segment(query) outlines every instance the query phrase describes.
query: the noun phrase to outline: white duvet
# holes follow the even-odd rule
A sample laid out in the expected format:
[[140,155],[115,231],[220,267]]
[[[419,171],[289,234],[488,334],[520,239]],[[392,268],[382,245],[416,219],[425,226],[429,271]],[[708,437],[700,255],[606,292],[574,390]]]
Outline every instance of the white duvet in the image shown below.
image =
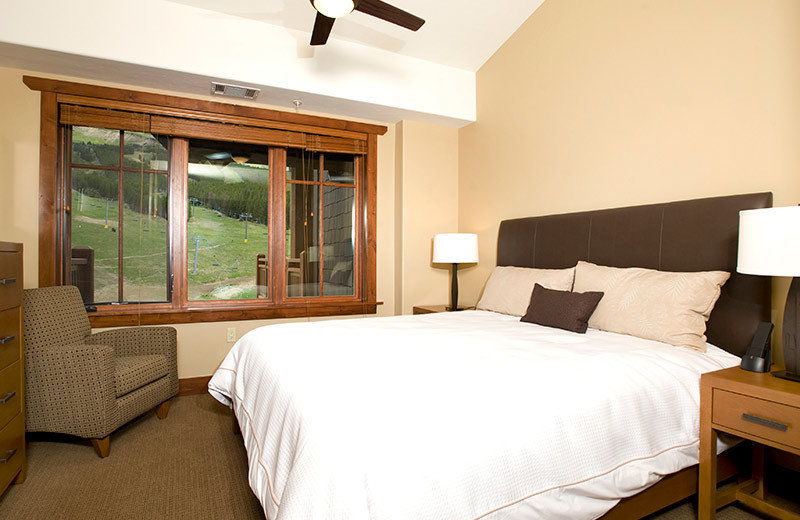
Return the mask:
[[252,331],[235,344],[208,385],[212,395],[235,410],[249,458],[249,481],[269,519],[410,519],[419,520],[543,518],[592,519],[602,515],[622,497],[637,493],[663,476],[698,462],[699,374],[738,364],[738,358],[712,346],[704,353],[647,340],[593,330],[584,335],[519,322],[517,318],[481,311],[274,325]]

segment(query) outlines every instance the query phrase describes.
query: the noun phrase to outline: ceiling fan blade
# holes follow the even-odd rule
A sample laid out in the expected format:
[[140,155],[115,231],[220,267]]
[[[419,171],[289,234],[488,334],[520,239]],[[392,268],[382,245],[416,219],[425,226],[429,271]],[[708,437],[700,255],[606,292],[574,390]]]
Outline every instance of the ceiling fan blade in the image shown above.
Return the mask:
[[336,19],[325,16],[318,12],[315,21],[311,39],[310,45],[314,46],[319,45],[324,45],[327,41],[335,20]]
[[211,160],[220,160],[227,159],[231,157],[231,154],[228,152],[216,152],[209,154],[205,155],[205,158]]
[[355,10],[357,10],[378,18],[395,24],[413,31],[417,31],[426,21],[412,14],[379,0],[362,0],[356,4]]

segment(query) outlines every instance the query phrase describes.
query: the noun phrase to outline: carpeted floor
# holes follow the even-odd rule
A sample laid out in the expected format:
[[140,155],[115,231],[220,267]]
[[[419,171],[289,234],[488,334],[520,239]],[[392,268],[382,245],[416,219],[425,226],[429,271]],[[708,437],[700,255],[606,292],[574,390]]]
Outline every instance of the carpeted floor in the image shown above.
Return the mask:
[[[167,420],[159,421],[152,411],[112,435],[110,456],[105,459],[98,458],[88,441],[41,435],[30,437],[28,444],[28,476],[25,484],[12,486],[0,500],[0,519],[121,520],[180,519],[217,519],[256,520],[264,518],[260,505],[247,485],[247,463],[240,435],[233,434],[231,412],[207,395],[174,398]],[[697,518],[696,510],[690,501],[653,516],[651,520],[687,520]],[[732,504],[718,511],[719,520],[752,520],[760,518]]]
[[112,434],[110,456],[104,460],[98,457],[89,443],[74,438],[29,436],[28,449],[28,476],[24,484],[11,486],[0,502],[0,519],[150,520],[156,519],[264,519],[260,505],[247,484],[247,465],[241,436],[233,434],[231,412],[208,395],[173,398],[168,417],[162,421],[151,412]]

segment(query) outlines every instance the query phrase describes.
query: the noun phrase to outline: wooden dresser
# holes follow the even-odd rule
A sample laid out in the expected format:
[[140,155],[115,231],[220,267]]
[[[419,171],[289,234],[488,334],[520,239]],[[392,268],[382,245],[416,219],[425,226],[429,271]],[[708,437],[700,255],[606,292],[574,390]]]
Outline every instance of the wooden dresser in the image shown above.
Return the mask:
[[24,374],[22,326],[22,293],[23,289],[22,268],[22,244],[0,242],[0,493],[4,492],[12,482],[19,483],[23,482],[26,474],[24,408]]

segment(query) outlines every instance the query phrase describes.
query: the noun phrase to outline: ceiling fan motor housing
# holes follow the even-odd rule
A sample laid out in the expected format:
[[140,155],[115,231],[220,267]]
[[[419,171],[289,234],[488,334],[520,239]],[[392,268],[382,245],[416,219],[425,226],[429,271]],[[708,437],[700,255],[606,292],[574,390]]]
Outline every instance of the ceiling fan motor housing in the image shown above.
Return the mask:
[[330,18],[337,18],[345,16],[355,10],[360,0],[310,0],[313,7],[321,14]]

